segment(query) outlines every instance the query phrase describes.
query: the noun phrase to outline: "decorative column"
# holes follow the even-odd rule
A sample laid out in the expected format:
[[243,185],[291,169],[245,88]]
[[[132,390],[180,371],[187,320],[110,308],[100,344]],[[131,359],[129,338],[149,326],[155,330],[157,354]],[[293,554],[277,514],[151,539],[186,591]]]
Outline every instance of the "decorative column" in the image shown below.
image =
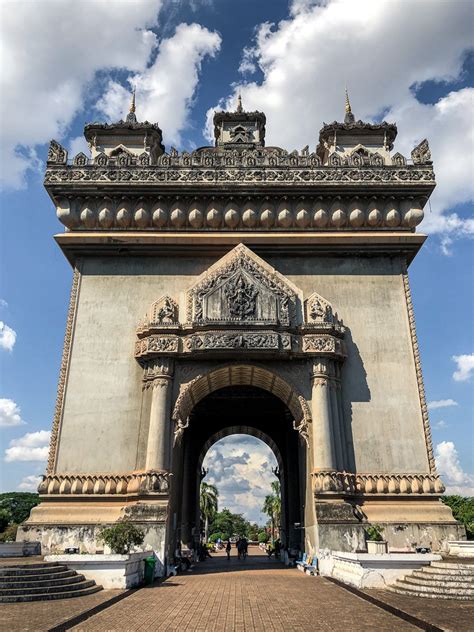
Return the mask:
[[170,441],[171,405],[171,396],[174,365],[173,360],[166,358],[162,358],[153,361],[146,367],[144,379],[149,383],[152,389],[150,415],[145,466],[146,470],[168,470],[170,465],[169,445]]
[[330,377],[329,373],[330,365],[330,361],[326,358],[319,358],[313,363],[312,382],[312,412],[314,469],[321,471],[333,471],[337,469],[337,463],[332,428],[332,413],[330,387]]

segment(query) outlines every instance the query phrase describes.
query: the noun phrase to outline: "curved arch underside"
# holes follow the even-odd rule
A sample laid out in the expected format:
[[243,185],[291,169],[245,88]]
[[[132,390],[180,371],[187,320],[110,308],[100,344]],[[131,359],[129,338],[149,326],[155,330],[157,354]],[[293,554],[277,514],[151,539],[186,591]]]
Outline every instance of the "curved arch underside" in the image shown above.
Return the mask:
[[214,391],[231,386],[254,386],[270,392],[280,399],[289,409],[294,419],[295,425],[311,422],[309,408],[305,399],[289,384],[278,375],[263,367],[246,364],[235,364],[212,370],[205,375],[199,376],[190,382],[177,400],[173,415],[174,420],[186,420],[198,402]]

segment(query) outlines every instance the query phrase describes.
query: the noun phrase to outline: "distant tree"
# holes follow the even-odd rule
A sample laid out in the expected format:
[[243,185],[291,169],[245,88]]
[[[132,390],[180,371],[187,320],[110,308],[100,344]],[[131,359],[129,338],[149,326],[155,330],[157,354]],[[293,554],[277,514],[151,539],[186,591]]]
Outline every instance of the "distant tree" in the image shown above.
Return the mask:
[[467,540],[474,540],[474,497],[464,497],[457,495],[447,495],[441,497],[442,502],[449,506],[452,509],[454,518],[460,522],[466,527]]
[[221,511],[216,513],[210,522],[209,527],[210,533],[219,533],[223,535],[223,539],[227,539],[231,537],[241,535],[249,538],[250,523],[244,518],[242,514],[234,514],[225,508]]
[[11,513],[6,509],[4,508],[0,508],[0,532],[2,532],[3,533],[10,523],[11,523],[12,519]]
[[259,544],[268,542],[269,537],[266,531],[261,531],[258,535],[258,542],[261,543]]
[[205,543],[208,541],[209,529],[209,522],[218,511],[218,499],[219,493],[216,487],[213,485],[202,482],[200,489],[200,505],[201,517],[204,522]]
[[7,493],[0,494],[0,509],[5,509],[10,513],[12,522],[18,524],[26,520],[29,516],[32,508],[40,503],[39,495],[35,493],[19,492],[9,492]]
[[248,532],[248,536],[250,540],[254,541],[258,540],[258,535],[260,531],[260,529],[257,523],[253,523],[250,527]]

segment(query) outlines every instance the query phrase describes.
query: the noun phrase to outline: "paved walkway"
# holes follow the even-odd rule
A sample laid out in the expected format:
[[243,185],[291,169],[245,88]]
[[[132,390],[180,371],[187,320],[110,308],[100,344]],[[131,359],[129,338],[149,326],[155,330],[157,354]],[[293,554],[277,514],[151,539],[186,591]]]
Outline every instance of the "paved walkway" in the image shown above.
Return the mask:
[[307,576],[294,569],[289,569],[263,555],[251,555],[245,562],[237,560],[235,554],[229,563],[222,554],[199,565],[196,570],[169,579],[165,582],[140,590],[74,628],[77,631],[154,631],[177,630],[189,632],[292,631],[378,631],[408,631],[418,629],[322,578]]

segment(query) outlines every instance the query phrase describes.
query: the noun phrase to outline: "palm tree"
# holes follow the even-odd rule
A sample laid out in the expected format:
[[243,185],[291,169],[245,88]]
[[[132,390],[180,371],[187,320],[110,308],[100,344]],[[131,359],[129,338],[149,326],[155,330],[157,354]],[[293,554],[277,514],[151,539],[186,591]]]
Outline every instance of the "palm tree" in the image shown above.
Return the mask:
[[262,509],[262,512],[268,515],[271,527],[272,541],[273,542],[275,538],[275,526],[280,524],[281,510],[281,489],[279,480],[271,482],[272,494],[266,495]]
[[200,489],[200,506],[201,516],[204,520],[205,526],[205,541],[207,544],[208,538],[208,533],[209,521],[218,512],[218,499],[219,493],[217,489],[214,485],[203,482],[202,481]]

